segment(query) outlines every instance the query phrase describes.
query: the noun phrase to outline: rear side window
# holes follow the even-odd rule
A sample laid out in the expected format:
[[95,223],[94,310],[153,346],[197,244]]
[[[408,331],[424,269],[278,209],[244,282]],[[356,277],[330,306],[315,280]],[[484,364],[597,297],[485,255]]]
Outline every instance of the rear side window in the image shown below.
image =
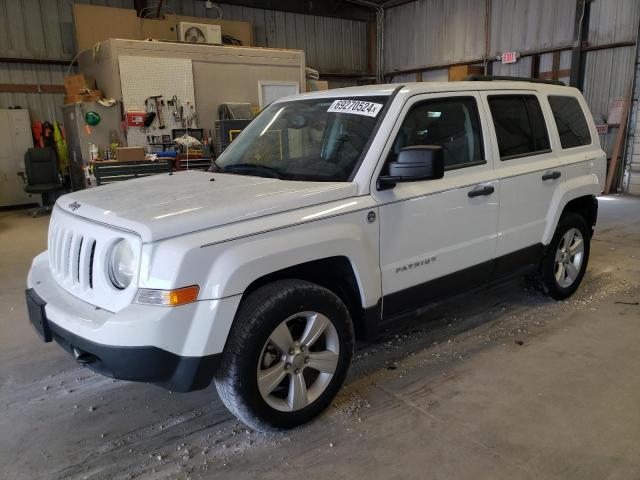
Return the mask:
[[544,119],[538,99],[532,95],[501,95],[499,96],[489,96],[489,104],[496,132],[501,160],[507,160],[520,157],[546,153],[550,151],[550,144]]
[[475,98],[469,97],[456,97],[428,100],[414,105],[405,118],[394,142],[389,161],[394,161],[400,150],[408,146],[423,145],[437,145],[443,148],[445,169],[449,170],[477,165],[485,163],[479,117]]
[[548,98],[558,131],[562,148],[567,149],[585,145],[590,145],[592,141],[588,125],[582,109],[577,99],[573,97],[565,96],[549,96]]

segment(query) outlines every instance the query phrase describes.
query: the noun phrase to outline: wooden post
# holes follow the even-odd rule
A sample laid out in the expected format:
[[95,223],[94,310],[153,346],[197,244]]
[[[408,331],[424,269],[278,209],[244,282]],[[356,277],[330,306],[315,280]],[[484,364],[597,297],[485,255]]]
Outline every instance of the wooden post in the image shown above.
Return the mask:
[[531,66],[530,77],[533,78],[538,78],[539,74],[540,74],[539,70],[540,56],[539,54],[533,54],[531,60]]
[[624,102],[623,109],[617,134],[614,142],[611,159],[607,173],[605,186],[603,194],[607,195],[610,193],[613,181],[616,174],[618,159],[621,153],[624,140],[631,100],[631,95],[627,95]]
[[377,69],[377,31],[375,22],[367,22],[367,69],[370,74],[376,75]]
[[561,51],[557,51],[553,53],[552,66],[552,80],[558,80],[559,78],[559,71],[561,56]]

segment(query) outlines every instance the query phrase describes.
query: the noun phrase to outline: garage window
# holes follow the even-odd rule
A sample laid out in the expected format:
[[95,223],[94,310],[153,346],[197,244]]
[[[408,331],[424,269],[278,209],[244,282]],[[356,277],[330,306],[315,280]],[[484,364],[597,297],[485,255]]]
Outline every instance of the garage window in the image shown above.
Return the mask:
[[591,144],[592,140],[588,125],[582,109],[577,99],[573,97],[565,96],[549,96],[548,98],[558,131],[562,148],[567,149]]
[[449,170],[486,163],[482,145],[482,138],[476,100],[470,97],[457,97],[420,102],[411,108],[403,122],[395,141],[388,161],[395,161],[400,150],[408,146],[423,145],[434,145],[443,147],[445,169]]
[[550,144],[544,119],[538,99],[532,95],[501,95],[489,97],[489,104],[495,128],[501,160],[506,160],[550,152]]

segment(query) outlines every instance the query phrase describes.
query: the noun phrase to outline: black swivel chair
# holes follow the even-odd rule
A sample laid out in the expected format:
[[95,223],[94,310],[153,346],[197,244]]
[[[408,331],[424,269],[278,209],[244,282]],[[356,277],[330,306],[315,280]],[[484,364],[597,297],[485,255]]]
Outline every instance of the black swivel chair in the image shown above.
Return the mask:
[[24,188],[25,192],[33,194],[42,194],[42,207],[33,212],[34,217],[41,213],[50,211],[57,197],[56,193],[64,189],[62,184],[58,169],[58,162],[56,153],[54,149],[50,147],[43,148],[29,148],[25,154],[25,158],[26,184]]

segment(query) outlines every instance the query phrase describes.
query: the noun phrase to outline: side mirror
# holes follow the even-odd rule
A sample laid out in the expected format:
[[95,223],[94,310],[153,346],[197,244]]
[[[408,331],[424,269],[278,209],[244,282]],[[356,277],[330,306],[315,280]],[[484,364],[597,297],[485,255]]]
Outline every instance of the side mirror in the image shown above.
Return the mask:
[[442,147],[431,145],[417,145],[403,148],[399,153],[396,161],[388,163],[388,175],[379,177],[378,184],[378,190],[383,190],[393,188],[397,183],[402,182],[418,181],[443,178],[444,174],[444,156]]

